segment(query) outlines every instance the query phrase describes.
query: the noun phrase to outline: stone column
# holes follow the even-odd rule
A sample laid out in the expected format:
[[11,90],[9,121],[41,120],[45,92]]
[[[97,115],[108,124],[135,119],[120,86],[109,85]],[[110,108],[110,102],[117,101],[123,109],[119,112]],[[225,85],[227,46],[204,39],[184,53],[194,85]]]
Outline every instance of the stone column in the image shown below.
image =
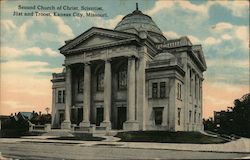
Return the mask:
[[91,68],[90,63],[85,63],[84,68],[84,81],[83,86],[84,90],[83,97],[84,95],[83,100],[84,105],[83,106],[83,120],[80,124],[80,126],[87,127],[91,126],[90,125],[90,119],[89,121],[90,116],[90,112],[91,96]]
[[55,104],[56,106],[55,102],[56,104],[56,90],[53,86],[52,89],[53,90],[52,93],[52,121],[51,122],[52,128],[58,127],[56,126],[59,122],[60,121],[56,121],[57,110]]
[[105,61],[104,81],[104,120],[100,125],[103,127],[108,127],[106,128],[111,129],[110,115],[111,111],[111,92],[112,88],[111,83],[112,80],[111,75],[111,61],[112,60],[108,59],[106,60]]
[[71,80],[72,77],[71,72],[71,68],[68,66],[66,66],[66,71],[65,88],[66,97],[65,106],[65,120],[62,122],[61,127],[63,129],[71,129],[70,114],[70,108],[72,104],[72,98],[71,83],[72,85]]
[[134,57],[130,57],[129,59],[128,72],[128,85],[129,83],[128,88],[128,121],[135,121],[135,59]]
[[123,126],[125,130],[137,130],[139,129],[139,125],[135,118],[135,109],[136,105],[135,100],[135,95],[136,87],[135,81],[136,77],[135,66],[135,57],[129,57],[128,60],[128,77],[127,100],[127,120],[124,124],[124,126]]

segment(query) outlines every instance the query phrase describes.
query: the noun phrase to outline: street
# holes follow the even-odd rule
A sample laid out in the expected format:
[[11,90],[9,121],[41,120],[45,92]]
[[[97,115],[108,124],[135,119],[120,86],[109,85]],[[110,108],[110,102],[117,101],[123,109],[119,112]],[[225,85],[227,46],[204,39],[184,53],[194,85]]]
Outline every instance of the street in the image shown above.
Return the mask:
[[17,142],[13,143],[3,142],[0,143],[0,151],[3,157],[7,158],[26,159],[232,159],[237,158],[248,157],[248,154],[230,153],[201,152],[183,151],[168,150],[146,149],[118,148],[120,147],[109,145],[98,145],[87,147],[80,144],[67,143],[61,142],[34,142],[24,141],[22,142]]

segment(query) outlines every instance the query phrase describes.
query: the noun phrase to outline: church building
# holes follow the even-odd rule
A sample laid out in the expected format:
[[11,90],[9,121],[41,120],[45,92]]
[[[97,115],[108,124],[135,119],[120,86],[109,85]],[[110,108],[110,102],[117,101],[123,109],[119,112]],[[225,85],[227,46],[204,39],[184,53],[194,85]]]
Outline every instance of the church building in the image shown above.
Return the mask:
[[207,69],[201,44],[196,45],[192,44],[188,37],[181,37],[177,39],[167,39],[151,17],[141,12],[137,7],[135,11],[125,16],[117,25],[114,29],[109,29],[93,27],[89,29],[73,39],[65,41],[65,44],[59,49],[61,54],[65,57],[63,73],[53,73],[52,84],[52,128],[70,129],[74,126],[80,128],[97,127],[101,127],[107,130],[156,130],[179,131],[198,131],[203,129],[202,118],[203,107],[202,100],[203,94],[202,89],[203,79],[203,72]]

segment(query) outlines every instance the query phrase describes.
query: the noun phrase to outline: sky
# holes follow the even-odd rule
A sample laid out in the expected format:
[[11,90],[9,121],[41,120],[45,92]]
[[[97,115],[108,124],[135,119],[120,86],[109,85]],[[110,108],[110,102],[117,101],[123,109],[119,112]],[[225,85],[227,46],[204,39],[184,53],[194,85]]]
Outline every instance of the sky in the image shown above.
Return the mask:
[[[208,69],[204,72],[203,93],[203,117],[206,118],[213,116],[213,111],[225,110],[229,106],[233,106],[234,99],[239,98],[249,92],[249,2],[244,0],[232,1],[204,1],[200,0],[188,1],[181,0],[177,1],[163,0],[154,1],[152,0],[107,0],[103,1],[97,0],[84,0],[64,1],[48,0],[39,1],[31,0],[9,1],[1,0],[1,50],[0,69],[1,75],[0,80],[0,115],[6,115],[21,111],[41,111],[45,113],[45,107],[51,108],[52,97],[51,80],[53,72],[61,72],[64,61],[64,56],[59,53],[58,49],[63,45],[65,40],[71,39],[81,34],[92,26],[113,29],[122,17],[135,10],[135,2],[138,2],[140,10],[151,17],[168,39],[174,39],[183,36],[188,36],[192,43],[202,45]],[[102,7],[102,11],[90,11],[98,13],[107,13],[107,17],[76,17],[72,16],[68,17],[54,16],[25,16],[24,13],[38,12],[49,13],[54,13],[53,6],[56,8],[56,12],[63,13],[86,13],[86,10],[57,10],[58,6],[79,7]],[[30,9],[21,9],[17,6],[35,6],[36,10]],[[38,6],[46,7],[52,10],[37,10]],[[21,11],[23,16],[17,16],[13,14]]]

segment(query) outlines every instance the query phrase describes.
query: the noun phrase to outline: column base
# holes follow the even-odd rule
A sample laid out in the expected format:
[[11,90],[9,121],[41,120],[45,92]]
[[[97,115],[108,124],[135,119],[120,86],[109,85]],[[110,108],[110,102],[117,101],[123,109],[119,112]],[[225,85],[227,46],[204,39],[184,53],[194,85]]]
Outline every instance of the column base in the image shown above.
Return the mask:
[[61,129],[66,129],[70,130],[71,128],[71,122],[69,121],[63,121],[61,124]]
[[104,121],[102,122],[101,122],[100,126],[102,127],[106,127],[106,130],[111,130],[111,122],[109,121],[110,122]]
[[123,129],[129,131],[138,131],[139,129],[139,123],[136,121],[127,121],[123,123]]
[[78,125],[81,127],[90,127],[90,122],[88,121],[83,121]]

